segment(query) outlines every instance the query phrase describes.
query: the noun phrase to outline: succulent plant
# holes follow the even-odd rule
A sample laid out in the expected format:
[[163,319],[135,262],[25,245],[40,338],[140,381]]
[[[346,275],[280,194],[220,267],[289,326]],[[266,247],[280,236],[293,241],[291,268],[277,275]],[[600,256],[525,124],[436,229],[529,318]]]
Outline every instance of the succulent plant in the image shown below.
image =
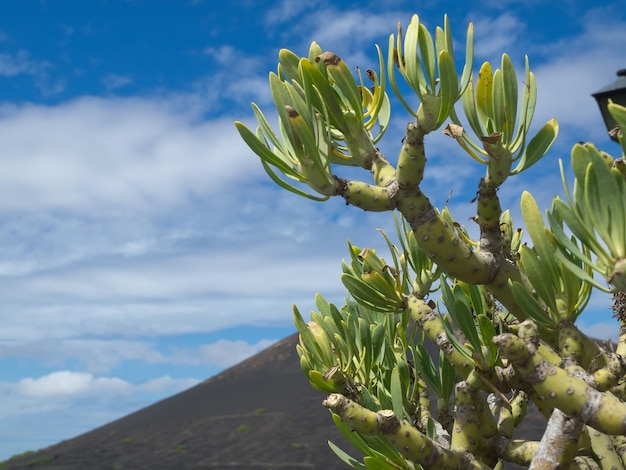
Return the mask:
[[[547,154],[559,131],[554,118],[530,135],[538,88],[526,57],[524,79],[520,85],[509,55],[503,54],[499,70],[484,62],[473,80],[473,25],[467,29],[464,65],[459,77],[448,18],[432,35],[415,14],[404,32],[401,26],[390,37],[386,60],[378,47],[379,70],[354,73],[341,58],[313,43],[306,57],[281,49],[278,70],[269,79],[279,123],[275,132],[260,108],[252,106],[259,125],[254,132],[239,121],[236,128],[275,182],[293,193],[320,201],[336,196],[365,211],[394,212],[396,236],[382,232],[383,250],[349,244],[341,280],[347,291],[346,304],[338,308],[319,294],[309,322],[294,306],[294,320],[301,339],[297,347],[301,369],[313,387],[328,395],[322,404],[332,412],[332,420],[361,455],[358,459],[331,443],[331,447],[345,464],[355,469],[497,469],[510,462],[536,469],[567,468],[626,468],[626,218],[626,164],[588,144],[576,144],[571,152],[575,187],[570,191],[561,165],[567,200],[556,197],[544,215],[530,192],[520,194],[520,205],[527,238],[515,227],[510,211],[501,208],[497,190],[511,178],[518,178]],[[459,150],[486,167],[486,175],[477,182],[475,221],[480,234],[474,240],[446,208],[436,209],[421,188],[427,173],[425,135],[441,128],[459,143]],[[615,351],[587,338],[575,323],[587,306],[593,289],[614,293],[621,335]],[[376,147],[390,124],[391,106],[387,84],[410,117],[396,163],[392,163]],[[546,418],[546,431],[541,441],[525,441],[514,437],[531,401]],[[610,103],[609,108],[619,127],[618,139],[625,152],[626,108]],[[372,172],[372,181],[347,178],[338,173],[347,165]],[[439,347],[439,354],[428,355],[427,343]]]

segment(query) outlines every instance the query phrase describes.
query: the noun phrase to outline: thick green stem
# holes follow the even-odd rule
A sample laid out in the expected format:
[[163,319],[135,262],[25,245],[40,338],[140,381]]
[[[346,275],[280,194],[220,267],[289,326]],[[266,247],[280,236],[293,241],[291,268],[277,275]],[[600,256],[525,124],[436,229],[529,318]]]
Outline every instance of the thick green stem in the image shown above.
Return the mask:
[[[479,184],[477,200],[477,214],[476,221],[481,229],[481,249],[485,249],[493,253],[499,253],[501,249],[500,221],[501,209],[497,192],[497,187],[490,183],[489,179],[483,178]],[[490,243],[483,247],[482,237],[488,238],[485,243]],[[484,231],[489,237],[482,235]],[[493,240],[488,239],[493,238]]]
[[583,336],[579,329],[575,327],[573,321],[568,319],[559,323],[557,329],[559,333],[559,350],[563,358],[569,357],[581,365],[583,358],[584,347],[583,340]]
[[414,394],[417,404],[417,408],[415,414],[415,421],[420,429],[427,429],[428,423],[431,417],[430,406],[430,397],[427,385],[423,378],[418,373],[414,387]]
[[426,468],[437,468],[441,470],[487,470],[489,467],[475,460],[471,455],[461,452],[454,452],[440,446],[412,426],[405,420],[401,420],[390,410],[371,411],[342,395],[332,393],[322,404],[338,415],[349,426],[355,431],[367,435],[382,434],[386,436],[391,444],[407,459],[421,464]]
[[515,440],[506,439],[502,438],[498,445],[498,456],[504,460],[525,467],[529,466],[536,451],[539,444],[537,441]]
[[408,123],[398,160],[397,171],[397,177],[399,186],[403,188],[413,188],[418,186],[421,182],[423,177],[426,160],[424,149],[424,132],[413,123]]
[[497,456],[495,450],[495,439],[498,433],[497,427],[483,394],[467,380],[459,382],[456,387],[456,414],[451,439],[450,450],[467,452],[480,457],[492,468],[497,462]]
[[526,415],[528,400],[528,396],[525,391],[519,389],[507,404],[500,404],[499,409],[498,432],[500,436],[511,439],[513,435],[514,429],[524,418]]
[[346,203],[353,205],[367,211],[376,212],[381,212],[393,210],[395,206],[393,200],[395,193],[393,188],[372,185],[359,181],[352,181],[336,178],[334,193],[336,195],[340,195],[345,199]]
[[[578,417],[586,424],[606,434],[617,435],[626,433],[626,404],[607,391],[602,393],[588,385],[585,381],[577,377],[570,376],[565,370],[547,361],[538,353],[536,348],[531,341],[525,341],[519,337],[507,333],[494,337],[493,341],[499,348],[503,356],[510,360],[518,372],[530,383],[537,394],[536,399],[542,401],[543,406],[560,409],[569,416]],[[524,322],[529,329],[536,328],[535,324]]]
[[417,324],[428,338],[439,346],[450,363],[461,377],[467,377],[473,368],[475,364],[467,360],[452,344],[447,337],[443,328],[441,319],[425,301],[411,294],[407,300],[407,307],[410,316]]
[[417,188],[407,189],[400,187],[396,199],[397,207],[409,224],[420,247],[432,261],[440,266],[442,270],[451,276],[467,282],[471,281],[477,284],[489,284],[493,279],[497,268],[491,264],[491,260],[472,250],[458,235],[453,228],[446,222],[424,194]]

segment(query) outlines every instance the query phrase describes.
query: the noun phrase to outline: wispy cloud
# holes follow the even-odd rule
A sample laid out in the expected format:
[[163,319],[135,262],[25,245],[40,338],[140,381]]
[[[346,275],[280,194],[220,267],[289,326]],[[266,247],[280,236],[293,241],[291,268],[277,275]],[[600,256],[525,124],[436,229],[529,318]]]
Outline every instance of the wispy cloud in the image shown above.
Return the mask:
[[477,60],[488,60],[494,62],[494,65],[499,64],[499,58],[504,51],[511,51],[520,37],[524,35],[526,29],[524,23],[512,13],[505,12],[495,17],[481,16],[473,19],[474,23],[475,39],[475,53]]
[[102,79],[103,84],[107,91],[112,91],[130,85],[133,81],[131,77],[115,74],[109,74]]
[[9,77],[14,77],[21,74],[36,75],[41,73],[50,65],[44,61],[37,61],[32,59],[30,53],[24,50],[20,50],[13,54],[5,53],[0,53],[0,76]]

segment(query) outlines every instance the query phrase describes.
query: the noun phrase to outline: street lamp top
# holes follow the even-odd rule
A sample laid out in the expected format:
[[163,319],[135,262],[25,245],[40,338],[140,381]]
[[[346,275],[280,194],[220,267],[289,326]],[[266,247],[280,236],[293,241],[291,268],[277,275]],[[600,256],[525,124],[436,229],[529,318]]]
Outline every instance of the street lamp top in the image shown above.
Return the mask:
[[626,69],[621,69],[617,71],[618,79],[594,93],[591,94],[596,100],[601,112],[607,129],[612,140],[618,142],[617,124],[615,120],[611,115],[608,109],[609,100],[616,104],[623,106],[626,106]]
[[591,95],[595,97],[601,96],[607,94],[611,94],[618,91],[622,91],[626,90],[626,67],[617,71],[617,75],[618,79],[599,90]]

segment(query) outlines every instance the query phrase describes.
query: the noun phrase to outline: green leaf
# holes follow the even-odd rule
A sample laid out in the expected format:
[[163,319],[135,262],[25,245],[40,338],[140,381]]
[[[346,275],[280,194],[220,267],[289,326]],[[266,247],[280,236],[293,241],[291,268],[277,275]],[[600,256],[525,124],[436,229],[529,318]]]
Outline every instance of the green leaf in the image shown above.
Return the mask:
[[291,51],[287,49],[281,49],[279,52],[279,77],[284,80],[287,79],[294,81],[299,81],[300,79],[298,72],[298,66],[300,59],[296,54]]
[[426,382],[433,390],[438,397],[443,397],[443,390],[441,381],[432,359],[422,344],[418,343],[414,351],[417,357],[416,365],[419,371]]
[[494,130],[497,132],[502,132],[502,142],[506,145],[508,142],[504,139],[506,138],[505,129],[505,110],[506,112],[505,93],[501,69],[496,69],[493,76],[493,92],[492,96],[493,102],[493,112]]
[[317,95],[327,110],[332,125],[343,132],[346,129],[342,126],[343,116],[343,111],[337,99],[335,91],[330,84],[327,77],[323,74],[315,64],[306,60],[302,60],[299,65],[303,80],[303,86],[308,97],[311,101]]
[[326,393],[337,393],[342,391],[337,389],[332,381],[328,380],[324,380],[324,377],[322,373],[316,370],[311,370],[309,373],[309,379],[312,386],[317,389]]
[[485,299],[483,292],[482,287],[477,285],[471,284],[467,284],[469,292],[472,307],[476,314],[477,315],[483,315],[487,313],[487,307]]
[[[557,198],[553,200],[552,213],[566,224],[575,236],[583,245],[588,247],[593,252],[599,255],[608,256],[592,231],[589,230],[589,225],[584,222],[574,210],[563,201]],[[558,233],[559,228],[557,223],[553,223],[551,228],[555,235],[563,232],[562,228]],[[568,237],[564,235],[557,237],[562,245],[567,244]],[[585,257],[589,265],[594,266],[594,264],[589,258]],[[576,249],[581,254],[579,255],[584,256],[577,247]]]
[[466,47],[465,49],[466,53],[465,62],[462,73],[460,87],[460,93],[464,93],[465,90],[469,85],[472,81],[472,76],[474,57],[474,33],[473,24],[474,23],[470,22],[467,29],[466,38]]
[[439,55],[439,59],[438,63],[440,84],[439,89],[439,94],[441,97],[441,105],[437,121],[437,125],[439,125],[445,121],[450,114],[450,111],[454,105],[458,98],[458,79],[452,55],[447,51],[442,51]]
[[586,176],[584,184],[585,188],[585,203],[589,216],[593,223],[593,227],[605,243],[609,244],[609,248],[612,252],[610,228],[611,220],[611,212],[609,208],[612,203],[604,194],[610,194],[611,198],[619,197],[616,191],[612,191],[613,188],[607,185],[608,181],[615,182],[608,171],[608,178],[604,178],[600,176],[603,172],[601,166],[606,166],[603,162],[600,166],[590,164],[587,169]]
[[[416,116],[416,112],[411,105],[409,105],[402,95],[398,87],[396,79],[395,72],[396,66],[394,62],[394,55],[399,55],[402,53],[394,46],[394,35],[391,35],[389,39],[388,54],[387,65],[387,69],[389,77],[389,82],[395,95],[402,104],[409,114],[415,117]],[[404,78],[407,80],[408,84],[408,78]]]
[[418,36],[419,50],[421,54],[421,64],[424,68],[426,76],[428,79],[428,83],[422,82],[423,87],[434,94],[436,81],[436,52],[434,43],[431,35],[427,28],[422,24],[420,22],[418,30]]
[[548,151],[556,139],[559,129],[558,123],[555,119],[551,119],[541,128],[528,144],[519,162],[512,173],[515,174],[520,173],[529,168],[539,161]]
[[470,80],[466,89],[461,97],[462,106],[467,120],[475,135],[480,136],[487,134],[483,128],[478,116],[474,92],[474,86],[472,81]]
[[372,338],[372,348],[373,356],[379,363],[382,361],[385,350],[385,339],[386,329],[384,323],[380,323],[375,326],[371,336]]
[[[559,280],[551,277],[544,260],[539,260],[535,251],[526,246],[522,246],[520,250],[521,254],[521,262],[523,269],[536,292],[548,307],[554,315],[558,315],[555,287]],[[550,256],[554,259],[554,254]]]
[[371,334],[369,326],[369,323],[362,318],[358,318],[359,331],[359,335],[361,339],[361,344],[364,351],[363,358],[363,362],[365,366],[366,370],[364,375],[366,379],[369,379],[369,374],[372,362],[371,360],[373,355],[372,352],[372,345]]
[[385,458],[382,458],[367,456],[363,460],[368,470],[397,470],[402,468],[390,462]]
[[330,196],[318,196],[307,193],[292,185],[283,180],[277,175],[275,173],[268,164],[263,161],[262,164],[263,167],[266,172],[275,183],[281,187],[295,194],[315,201],[322,202],[328,200]]
[[451,288],[446,277],[441,275],[440,280],[440,286],[442,295],[442,299],[444,304],[448,309],[452,309],[454,306],[455,298]]
[[386,132],[388,128],[390,122],[391,116],[391,106],[389,96],[385,93],[383,97],[381,105],[377,115],[377,120],[379,124],[379,131],[378,135],[374,136],[372,140],[374,144],[380,141]]
[[[280,154],[276,156],[281,159],[287,167],[285,170],[294,172],[292,165],[296,163],[296,161],[290,158],[284,149],[284,145],[277,136],[267,120],[259,107],[254,103],[252,103],[251,107],[259,125],[256,131],[256,136],[263,144],[269,148],[265,140],[266,138],[275,147],[274,152],[278,151]],[[235,123],[237,127],[239,125]]]
[[235,124],[240,135],[244,141],[252,151],[260,157],[263,161],[276,167],[283,173],[288,176],[296,179],[300,179],[300,175],[292,166],[288,164],[269,149],[266,144],[259,139],[254,133],[241,122],[236,122]]
[[484,62],[479,71],[479,75],[476,87],[476,104],[477,114],[482,126],[488,135],[490,132],[488,122],[492,120],[494,115],[493,102],[493,76],[491,66],[489,62]]
[[553,319],[543,310],[536,300],[523,285],[516,281],[514,282],[510,282],[511,290],[516,301],[520,306],[524,313],[539,325],[546,329],[554,329],[556,326]]
[[360,470],[367,470],[366,466],[352,457],[340,448],[330,441],[328,441],[328,444],[331,449],[339,458],[341,460],[352,468]]
[[476,352],[480,352],[482,344],[479,337],[477,327],[471,310],[469,306],[466,302],[456,299],[454,308],[450,312],[450,313],[456,324],[472,346]]
[[477,317],[479,328],[481,333],[482,341],[483,345],[486,345],[489,350],[490,356],[488,362],[489,367],[495,365],[498,355],[498,350],[496,345],[492,342],[492,338],[497,335],[493,321],[484,314],[477,315]]
[[514,137],[518,103],[517,104],[518,95],[517,76],[511,60],[507,54],[503,54],[502,59],[502,79],[504,103],[504,118],[502,130],[504,134],[503,142],[510,143]]
[[541,270],[545,273],[544,277],[551,282],[551,285],[557,285],[559,277],[558,267],[555,260],[553,247],[549,241],[545,233],[545,225],[536,201],[528,191],[523,191],[521,198],[521,210],[527,231],[532,240],[536,252],[541,260]]
[[585,184],[587,204],[591,218],[594,222],[594,226],[611,251],[613,258],[618,259],[626,256],[624,245],[626,241],[625,215],[626,209],[624,202],[626,195],[626,185],[618,170],[609,168],[597,149],[591,147],[590,154],[592,162],[587,169]]
[[398,418],[401,419],[404,417],[404,399],[399,370],[396,366],[392,371],[391,376],[390,391],[391,395],[392,409]]
[[439,374],[441,386],[441,399],[442,397],[447,404],[456,384],[456,373],[454,369],[450,362],[446,357],[444,352],[440,350],[439,359]]
[[582,183],[584,183],[586,169],[591,160],[590,150],[589,146],[580,144],[575,144],[572,149],[571,156],[571,161],[572,169],[574,173],[576,179]]
[[446,36],[443,29],[438,26],[435,29],[435,46],[436,56],[440,56],[441,52],[446,51],[452,54],[452,51],[448,50],[447,45]]
[[371,287],[360,279],[352,275],[344,273],[341,277],[341,281],[348,290],[352,296],[367,307],[376,311],[385,312],[392,311],[396,309],[390,309],[387,299],[376,290]]
[[346,105],[355,112],[361,125],[363,122],[361,97],[358,90],[358,86],[353,75],[348,67],[342,59],[339,59],[338,65],[327,65],[327,71],[334,81],[336,85],[346,101]]
[[607,293],[612,291],[606,285],[602,285],[591,276],[587,271],[583,270],[580,266],[570,259],[571,258],[561,251],[558,251],[556,254],[557,258],[571,271],[582,280],[592,285],[602,291]]
[[[275,106],[279,116],[279,120],[283,123],[287,123],[289,120],[288,112],[285,108],[286,105],[292,105],[289,90],[290,85],[280,79],[277,75],[272,72],[269,75],[270,89]],[[291,142],[294,140],[294,136],[288,125],[283,128],[287,134],[285,139]]]
[[451,326],[447,316],[442,316],[442,325],[447,336],[451,344],[467,359],[469,363],[474,363],[474,359],[470,351],[463,345],[459,342]]
[[301,338],[301,342],[306,349],[319,360],[328,363],[329,359],[326,354],[326,353],[318,344],[306,323],[295,305],[293,305],[293,309],[294,323]]

